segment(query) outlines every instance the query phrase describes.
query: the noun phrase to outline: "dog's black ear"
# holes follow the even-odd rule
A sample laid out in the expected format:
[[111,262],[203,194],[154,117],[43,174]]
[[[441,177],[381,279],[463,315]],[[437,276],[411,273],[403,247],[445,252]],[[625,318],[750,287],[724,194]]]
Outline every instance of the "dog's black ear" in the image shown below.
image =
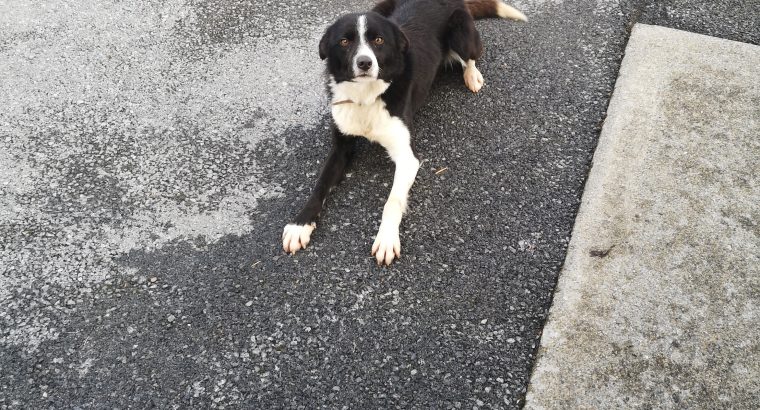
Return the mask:
[[319,45],[319,53],[320,59],[324,60],[327,56],[328,49],[329,47],[328,42],[329,44],[329,28],[328,28],[321,39]]
[[399,28],[401,27],[396,26],[396,30],[397,44],[399,44],[400,49],[402,53],[406,53],[408,51],[409,45],[410,43],[408,38],[404,32]]
[[396,0],[383,0],[378,2],[372,10],[387,18],[392,14],[396,7]]

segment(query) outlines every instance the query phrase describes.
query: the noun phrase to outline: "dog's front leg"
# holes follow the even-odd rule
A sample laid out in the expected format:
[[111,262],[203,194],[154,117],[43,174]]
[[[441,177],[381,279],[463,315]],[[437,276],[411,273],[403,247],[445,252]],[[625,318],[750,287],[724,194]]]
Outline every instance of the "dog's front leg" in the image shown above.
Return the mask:
[[307,246],[310,240],[310,235],[316,227],[316,222],[328,194],[341,180],[345,174],[346,168],[352,155],[355,138],[342,134],[335,128],[333,132],[333,141],[332,148],[325,162],[312,193],[299,213],[292,222],[285,226],[282,237],[282,244],[285,252],[295,254],[298,250]]
[[384,147],[395,164],[394,179],[390,194],[384,206],[381,224],[372,248],[372,253],[379,264],[390,265],[394,258],[400,257],[400,247],[399,228],[403,213],[406,211],[408,193],[415,180],[420,163],[413,153],[410,143],[410,134],[408,129],[400,119],[394,117],[391,125],[383,135],[376,139]]

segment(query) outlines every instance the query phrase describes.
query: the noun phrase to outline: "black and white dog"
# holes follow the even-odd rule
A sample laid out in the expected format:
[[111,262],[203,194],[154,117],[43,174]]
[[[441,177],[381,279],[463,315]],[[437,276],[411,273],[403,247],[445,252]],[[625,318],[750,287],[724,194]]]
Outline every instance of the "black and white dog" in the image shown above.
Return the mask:
[[461,64],[464,70],[464,82],[470,90],[477,93],[483,85],[483,77],[474,64],[482,52],[482,45],[474,24],[474,18],[497,17],[526,20],[522,13],[498,0],[383,0],[369,12],[345,15],[327,29],[319,44],[320,57],[327,60],[328,85],[331,95],[333,126],[333,145],[312,193],[303,208],[290,224],[285,226],[282,238],[285,252],[294,253],[307,246],[326,197],[344,176],[356,137],[364,137],[383,146],[395,164],[395,174],[390,194],[384,206],[381,223],[371,252],[379,264],[389,264],[400,255],[399,224],[406,209],[408,193],[415,179],[420,163],[413,151],[410,143],[413,115],[424,103],[440,65],[452,60]]

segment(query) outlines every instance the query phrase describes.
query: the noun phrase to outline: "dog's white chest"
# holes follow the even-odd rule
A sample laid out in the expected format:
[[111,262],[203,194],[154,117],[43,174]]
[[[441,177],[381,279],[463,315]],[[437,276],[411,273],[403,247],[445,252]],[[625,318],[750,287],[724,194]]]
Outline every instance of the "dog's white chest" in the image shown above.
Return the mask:
[[380,134],[386,134],[385,130],[392,126],[394,119],[386,109],[383,101],[379,99],[375,102],[368,105],[362,105],[354,103],[349,103],[332,106],[332,113],[335,124],[342,133],[349,135],[366,137],[371,140],[377,140]]
[[383,100],[379,97],[391,84],[377,80],[370,82],[345,82],[338,84],[332,82],[333,98],[332,113],[334,121],[339,130],[346,135],[360,136],[382,144],[400,132],[404,134],[409,134],[405,126],[399,118],[390,115]]

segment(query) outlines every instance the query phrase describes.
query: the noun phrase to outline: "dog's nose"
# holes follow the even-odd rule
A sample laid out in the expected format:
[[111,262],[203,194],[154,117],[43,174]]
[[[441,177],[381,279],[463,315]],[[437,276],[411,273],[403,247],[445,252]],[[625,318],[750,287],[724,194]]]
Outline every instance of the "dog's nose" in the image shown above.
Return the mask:
[[372,66],[372,61],[370,57],[366,56],[359,56],[357,59],[357,64],[358,68],[365,71],[369,70]]

